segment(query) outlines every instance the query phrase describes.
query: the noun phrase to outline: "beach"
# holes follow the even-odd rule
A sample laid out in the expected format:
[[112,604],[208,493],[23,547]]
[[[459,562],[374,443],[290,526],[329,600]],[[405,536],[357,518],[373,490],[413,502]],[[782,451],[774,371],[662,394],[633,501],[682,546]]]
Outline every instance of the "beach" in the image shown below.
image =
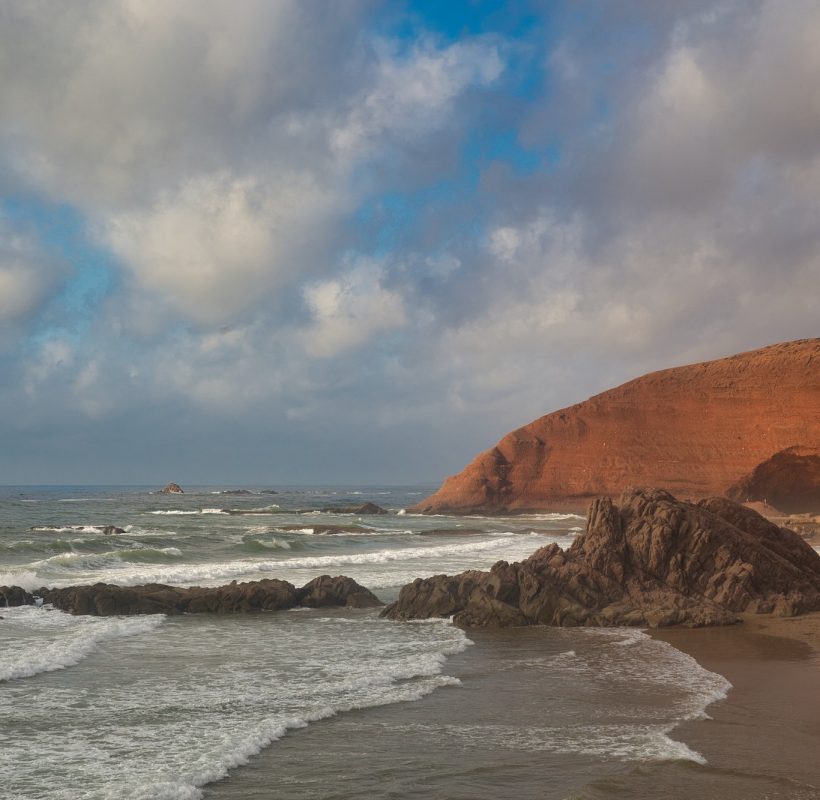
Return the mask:
[[[242,797],[251,800],[276,797],[353,799],[363,791],[375,798],[445,798],[460,800],[506,797],[573,800],[672,798],[678,800],[814,800],[820,796],[820,652],[817,648],[820,613],[793,619],[759,618],[729,628],[660,630],[651,632],[652,640],[667,643],[732,682],[727,696],[706,707],[707,716],[678,724],[669,735],[701,758],[633,761],[598,752],[557,752],[546,739],[558,699],[548,691],[549,673],[531,667],[541,659],[545,668],[555,643],[568,633],[541,628],[469,632],[474,645],[448,662],[448,672],[462,681],[462,686],[438,692],[412,704],[365,710],[329,720],[291,734],[224,781],[210,787],[204,797],[214,800]],[[805,629],[814,632],[803,642]]]
[[[710,629],[566,628],[542,627],[461,630],[446,620],[403,622],[379,619],[379,609],[323,608],[252,614],[149,615],[130,617],[73,616],[47,607],[4,608],[0,625],[0,675],[6,744],[0,756],[0,797],[4,800],[233,800],[349,798],[489,800],[504,796],[566,800],[669,797],[745,799],[818,798],[820,664],[817,646],[820,614],[794,618],[749,617],[740,625]],[[126,586],[159,580],[181,587],[279,576],[300,585],[324,572],[350,574],[388,603],[414,577],[487,568],[499,558],[517,562],[550,541],[568,548],[582,528],[583,518],[565,512],[513,517],[428,517],[405,513],[419,489],[255,489],[244,495],[205,487],[180,496],[155,495],[145,489],[32,487],[5,491],[0,545],[6,583],[61,586],[107,581]],[[356,514],[326,509],[366,502],[381,503],[387,513]]]

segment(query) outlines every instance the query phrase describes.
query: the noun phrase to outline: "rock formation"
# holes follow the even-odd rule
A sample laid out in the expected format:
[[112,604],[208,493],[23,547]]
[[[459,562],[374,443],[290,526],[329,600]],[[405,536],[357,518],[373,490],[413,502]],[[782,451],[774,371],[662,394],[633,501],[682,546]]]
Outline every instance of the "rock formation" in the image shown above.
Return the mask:
[[480,455],[458,475],[448,478],[439,490],[414,510],[432,513],[493,513],[562,508],[581,509],[593,498],[603,494],[616,495],[631,485],[660,486],[683,498],[694,499],[722,493],[780,451],[799,446],[816,448],[820,443],[820,338],[785,343],[715,361],[654,372],[573,406],[541,418],[505,436],[496,446]]
[[162,489],[158,492],[163,494],[180,493],[178,494],[184,493],[182,488],[177,484],[172,482],[168,484]]
[[742,502],[763,502],[789,514],[796,514],[820,510],[820,447],[793,447],[776,453],[730,487],[726,493],[727,497]]
[[375,515],[384,515],[389,513],[387,510],[371,502],[364,503],[366,504],[355,506],[335,506],[321,509],[324,513],[339,514]]
[[316,607],[343,606],[357,608],[375,607],[382,605],[376,596],[350,578],[344,576],[332,577],[325,575],[315,579],[298,589],[288,582],[276,579],[271,579],[242,583],[233,582],[222,587],[176,587],[159,584],[125,587],[101,583],[53,589],[42,588],[33,594],[14,586],[0,586],[0,606],[7,605],[12,606],[34,604],[36,594],[56,608],[70,613],[100,616],[152,614],[202,613],[206,612],[225,613],[283,610],[299,606]]
[[629,489],[623,494],[617,507],[609,498],[595,500],[590,507],[586,532],[578,537],[566,552],[553,543],[519,563],[497,562],[489,572],[469,571],[453,576],[440,575],[415,581],[402,588],[398,600],[381,613],[395,620],[454,616],[454,622],[462,627],[523,625],[588,626],[636,625],[654,627],[676,624],[698,626],[734,623],[738,612],[775,613],[789,616],[820,609],[820,556],[795,533],[772,524],[756,512],[723,497],[708,498],[695,505],[680,501],[661,489]]

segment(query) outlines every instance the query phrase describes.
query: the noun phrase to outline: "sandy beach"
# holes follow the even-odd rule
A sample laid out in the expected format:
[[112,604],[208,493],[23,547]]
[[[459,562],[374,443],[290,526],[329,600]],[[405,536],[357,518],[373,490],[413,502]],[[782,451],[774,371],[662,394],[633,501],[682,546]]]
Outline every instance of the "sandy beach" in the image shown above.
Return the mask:
[[[732,627],[694,630],[670,629],[655,631],[652,635],[693,656],[702,665],[725,676],[733,685],[726,700],[715,703],[707,710],[711,719],[683,724],[673,734],[708,759],[708,769],[680,765],[671,768],[680,772],[680,786],[662,796],[673,798],[746,798],[797,798],[804,800],[820,796],[820,613],[784,619],[761,615],[745,615],[743,623]],[[635,798],[660,796],[652,791],[653,770],[631,775],[630,787],[622,796]]]

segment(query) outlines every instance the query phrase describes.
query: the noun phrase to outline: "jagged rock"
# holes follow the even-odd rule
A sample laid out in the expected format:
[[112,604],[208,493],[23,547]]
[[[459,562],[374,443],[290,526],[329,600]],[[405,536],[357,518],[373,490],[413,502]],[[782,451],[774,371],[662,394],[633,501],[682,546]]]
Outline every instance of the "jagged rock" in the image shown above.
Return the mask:
[[102,528],[102,533],[106,535],[115,535],[125,533],[125,529],[115,526],[109,525]]
[[[373,594],[350,578],[321,576],[300,589],[285,581],[272,579],[241,583],[234,582],[220,587],[176,587],[159,584],[125,587],[101,583],[53,589],[42,588],[36,593],[56,608],[70,613],[100,616],[122,615],[196,613],[240,613],[289,609],[301,605],[309,607],[344,606],[359,608],[379,606],[381,602]],[[0,601],[10,606],[33,604],[34,596],[15,586],[0,588]]]
[[[447,479],[438,491],[413,509],[425,513],[495,513],[584,508],[593,497],[619,494],[630,485],[656,486],[670,490],[686,500],[721,494],[779,451],[801,445],[816,447],[820,437],[820,338],[783,343],[723,359],[651,373],[575,405],[547,415],[508,434],[496,446],[476,457],[462,472]],[[791,465],[798,470],[808,468],[809,461]]]
[[401,589],[398,601],[385,609],[382,616],[405,619],[454,616],[454,623],[465,627],[540,624],[560,626],[589,625],[636,625],[654,627],[676,624],[698,626],[734,623],[739,612],[794,614],[820,609],[820,556],[796,534],[771,523],[757,513],[723,497],[707,499],[696,505],[680,501],[661,489],[627,489],[617,506],[608,498],[597,499],[590,507],[586,532],[578,537],[566,552],[555,544],[545,546],[520,563],[497,562],[489,572],[468,571],[455,576],[442,575],[417,580]]
[[159,493],[169,494],[174,493],[184,493],[182,488],[177,484],[172,482],[166,485]]
[[325,575],[314,579],[297,591],[298,605],[315,608],[333,606],[344,606],[356,608],[369,608],[384,605],[381,601],[371,592],[357,583],[351,578],[344,576],[332,577]]
[[779,452],[755,467],[751,474],[744,476],[726,491],[726,496],[739,502],[763,502],[789,514],[802,513],[820,510],[820,447],[790,447]]

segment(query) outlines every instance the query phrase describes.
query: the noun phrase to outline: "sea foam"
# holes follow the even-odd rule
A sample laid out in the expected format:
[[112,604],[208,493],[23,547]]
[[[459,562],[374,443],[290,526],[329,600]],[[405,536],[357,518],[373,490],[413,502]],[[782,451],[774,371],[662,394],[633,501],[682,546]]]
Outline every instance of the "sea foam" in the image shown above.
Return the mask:
[[3,609],[4,624],[3,629],[4,646],[0,651],[0,681],[31,677],[40,673],[60,670],[78,663],[92,652],[101,641],[149,632],[163,623],[164,615],[155,615],[129,618],[74,616],[45,607],[22,606]]

